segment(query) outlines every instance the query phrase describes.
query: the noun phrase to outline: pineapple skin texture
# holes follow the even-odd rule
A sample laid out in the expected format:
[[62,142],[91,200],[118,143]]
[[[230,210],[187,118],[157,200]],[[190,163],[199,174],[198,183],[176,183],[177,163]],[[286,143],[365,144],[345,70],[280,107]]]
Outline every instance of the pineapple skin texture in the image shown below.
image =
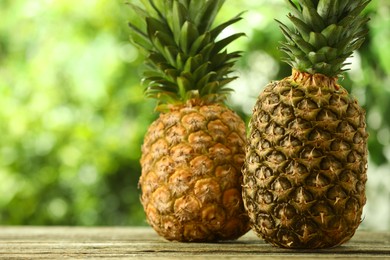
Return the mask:
[[211,242],[221,240],[234,240],[245,234],[250,229],[248,216],[245,211],[242,199],[242,175],[241,170],[245,155],[245,124],[239,116],[223,105],[207,105],[199,104],[195,101],[188,105],[176,107],[169,112],[160,114],[159,118],[151,124],[144,138],[141,161],[142,171],[139,184],[142,191],[141,200],[148,222],[158,234],[168,240],[184,242]]
[[361,221],[362,210],[366,201],[365,192],[365,184],[367,180],[367,137],[365,119],[365,112],[349,94],[331,78],[318,74],[311,75],[294,71],[291,77],[268,84],[257,100],[250,123],[249,137],[243,174],[243,198],[253,229],[257,235],[273,245],[284,248],[328,248],[343,244],[353,236]]

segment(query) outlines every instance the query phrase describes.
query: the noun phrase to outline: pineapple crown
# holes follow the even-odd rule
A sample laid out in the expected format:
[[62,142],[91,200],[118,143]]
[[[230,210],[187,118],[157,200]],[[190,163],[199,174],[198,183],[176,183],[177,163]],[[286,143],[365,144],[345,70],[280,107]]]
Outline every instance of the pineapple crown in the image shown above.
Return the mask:
[[344,69],[346,59],[352,55],[353,51],[357,50],[363,42],[368,32],[365,26],[369,19],[359,15],[371,0],[286,0],[292,7],[294,13],[288,15],[289,20],[291,21],[295,29],[294,31],[281,22],[277,20],[284,35],[287,41],[281,44],[281,50],[285,52],[288,56],[284,61],[286,62],[296,70],[313,74],[319,73],[331,77],[336,77],[349,69]]
[[241,19],[240,14],[212,28],[216,17],[225,0],[141,0],[143,6],[128,3],[140,19],[128,23],[131,29],[130,40],[147,54],[146,64],[147,68],[144,73],[143,81],[147,86],[145,92],[147,97],[159,99],[157,110],[164,110],[172,104],[181,104],[193,99],[201,99],[206,102],[223,102],[232,89],[226,87],[227,83],[237,78],[227,76],[232,72],[232,68],[236,60],[241,55],[240,51],[228,53],[225,47],[232,42],[243,35],[243,33],[236,33],[224,38],[217,40],[217,38],[225,28]]

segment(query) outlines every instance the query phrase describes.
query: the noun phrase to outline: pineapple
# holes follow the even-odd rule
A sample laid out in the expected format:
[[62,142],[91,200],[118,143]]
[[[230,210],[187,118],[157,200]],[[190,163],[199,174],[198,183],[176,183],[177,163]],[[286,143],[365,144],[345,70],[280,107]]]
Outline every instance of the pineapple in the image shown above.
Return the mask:
[[142,0],[143,6],[128,3],[141,20],[139,24],[129,23],[132,32],[131,38],[147,55],[145,72],[143,80],[147,86],[145,92],[147,97],[156,98],[158,102],[156,108],[160,115],[150,126],[144,138],[141,160],[142,173],[139,182],[142,193],[141,200],[148,222],[158,234],[168,240],[186,242],[206,242],[237,239],[250,229],[249,221],[242,202],[242,176],[241,169],[245,158],[246,126],[242,119],[224,104],[231,90],[225,85],[235,79],[229,75],[236,60],[240,56],[240,52],[227,53],[226,46],[244,34],[236,33],[224,38],[218,37],[225,28],[241,19],[240,14],[216,26],[212,26],[216,16],[223,4],[224,0]]
[[365,190],[367,163],[367,137],[365,118],[365,113],[354,98],[338,83],[338,79],[345,70],[345,61],[362,43],[367,33],[365,26],[368,20],[360,14],[370,0],[288,0],[294,12],[287,16],[294,26],[294,30],[278,21],[286,40],[280,48],[288,55],[286,61],[292,68],[292,75],[281,80],[269,83],[258,97],[249,126],[248,142],[243,170],[243,195],[244,203],[254,231],[265,240],[273,245],[285,248],[326,248],[341,245],[352,237],[361,222],[362,209],[366,201]]

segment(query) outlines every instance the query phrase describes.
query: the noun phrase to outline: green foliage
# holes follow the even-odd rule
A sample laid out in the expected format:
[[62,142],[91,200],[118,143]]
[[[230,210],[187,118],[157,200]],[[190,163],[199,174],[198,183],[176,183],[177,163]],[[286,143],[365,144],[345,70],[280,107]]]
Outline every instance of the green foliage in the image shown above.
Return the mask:
[[295,3],[291,0],[288,1],[294,14],[288,14],[289,21],[294,25],[294,31],[283,23],[277,20],[284,35],[287,41],[282,43],[281,49],[289,56],[284,60],[294,68],[300,71],[307,72],[312,74],[319,73],[332,77],[338,77],[347,70],[342,68],[346,65],[345,60],[352,55],[354,51],[358,49],[364,41],[368,31],[365,26],[369,19],[360,15],[371,0],[346,0],[342,1],[334,0],[320,0],[312,1],[302,0]]
[[128,42],[127,19],[121,4],[110,1],[81,1],[76,5],[70,1],[0,1],[0,14],[2,21],[0,28],[0,104],[0,130],[2,134],[0,141],[0,189],[3,194],[0,198],[0,224],[54,224],[103,225],[140,224],[144,223],[138,197],[137,183],[140,172],[139,160],[142,137],[152,117],[150,104],[144,100],[143,92],[135,75],[141,62],[136,49]]
[[147,97],[158,99],[157,110],[164,110],[172,104],[184,103],[193,98],[199,98],[211,102],[223,102],[232,90],[225,85],[236,78],[228,76],[235,62],[240,56],[240,52],[227,52],[226,46],[245,34],[236,33],[221,39],[217,39],[227,27],[241,20],[240,14],[222,23],[215,25],[215,19],[225,0],[199,0],[195,1],[185,0],[156,1],[152,0],[142,0],[142,6],[131,3],[128,4],[136,16],[129,23],[131,39],[133,43],[146,53],[146,58],[148,67],[144,75],[143,82],[147,84],[145,92]]
[[[139,201],[138,179],[141,171],[139,164],[141,142],[147,128],[157,115],[153,112],[154,102],[144,97],[144,90],[138,81],[144,68],[142,55],[129,41],[130,30],[126,23],[134,16],[122,1],[97,0],[87,1],[1,0],[0,7],[0,108],[0,224],[71,225],[145,225],[145,217]],[[366,40],[361,47],[347,62],[353,62],[340,83],[352,93],[366,109],[370,136],[369,141],[370,158],[367,189],[368,201],[362,227],[380,230],[390,230],[390,163],[390,117],[386,116],[390,108],[389,76],[390,72],[390,17],[390,2],[386,0],[376,0],[369,4],[366,13],[371,19],[367,25],[370,30]],[[229,51],[243,50],[242,56],[237,62],[239,72],[234,75],[240,77],[227,85],[233,89],[230,102],[237,112],[248,120],[257,95],[270,80],[276,80],[289,75],[291,71],[290,67],[281,61],[283,55],[277,47],[283,37],[274,18],[286,23],[287,4],[283,0],[226,1],[215,23],[222,24],[229,17],[234,17],[238,11],[247,10],[241,22],[233,24],[227,32],[222,32],[222,36],[243,32],[248,36],[229,44]],[[198,66],[199,73],[205,68]]]

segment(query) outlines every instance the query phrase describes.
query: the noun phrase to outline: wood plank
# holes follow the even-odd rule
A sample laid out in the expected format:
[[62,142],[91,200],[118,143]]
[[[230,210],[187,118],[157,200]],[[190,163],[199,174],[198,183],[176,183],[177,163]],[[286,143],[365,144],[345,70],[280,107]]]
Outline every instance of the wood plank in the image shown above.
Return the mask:
[[25,226],[21,227],[0,227],[0,257],[5,258],[51,259],[56,258],[70,258],[74,259],[97,258],[122,258],[137,257],[137,259],[149,259],[153,258],[166,259],[178,258],[185,259],[189,257],[201,259],[205,258],[222,259],[256,258],[262,255],[261,259],[313,259],[317,258],[326,259],[377,258],[390,259],[390,233],[370,232],[358,231],[351,241],[341,247],[319,250],[292,250],[276,248],[266,243],[256,236],[253,232],[249,232],[239,240],[217,243],[189,243],[169,242],[160,237],[150,227],[38,227]]

